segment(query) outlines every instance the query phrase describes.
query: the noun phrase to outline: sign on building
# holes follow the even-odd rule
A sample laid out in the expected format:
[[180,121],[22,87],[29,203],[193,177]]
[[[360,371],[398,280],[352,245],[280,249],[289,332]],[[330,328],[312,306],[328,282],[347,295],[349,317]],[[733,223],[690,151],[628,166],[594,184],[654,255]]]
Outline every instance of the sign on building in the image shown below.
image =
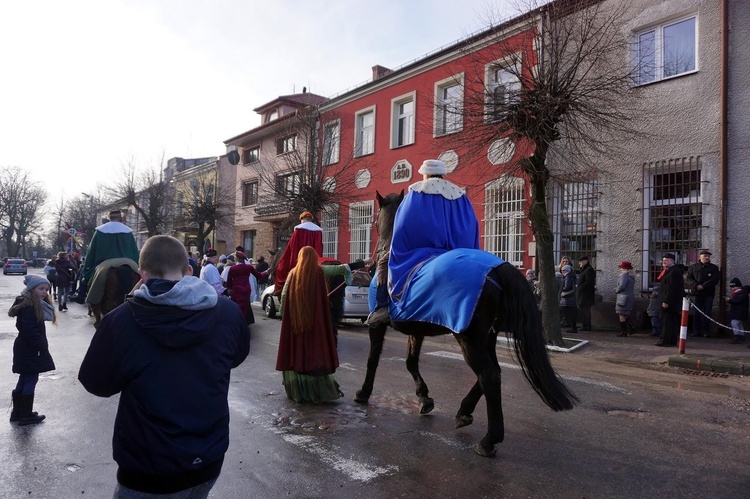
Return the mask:
[[409,182],[412,177],[412,165],[406,160],[398,160],[394,165],[391,170],[391,182],[396,183]]

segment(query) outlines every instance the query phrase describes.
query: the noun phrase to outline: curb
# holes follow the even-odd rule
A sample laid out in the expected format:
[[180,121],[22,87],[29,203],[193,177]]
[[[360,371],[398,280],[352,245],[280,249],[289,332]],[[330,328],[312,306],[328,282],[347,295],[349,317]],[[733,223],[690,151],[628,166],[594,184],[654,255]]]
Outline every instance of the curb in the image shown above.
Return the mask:
[[675,367],[692,370],[731,374],[736,375],[750,375],[750,363],[742,360],[731,360],[716,358],[708,356],[694,356],[679,354],[668,357],[668,366]]

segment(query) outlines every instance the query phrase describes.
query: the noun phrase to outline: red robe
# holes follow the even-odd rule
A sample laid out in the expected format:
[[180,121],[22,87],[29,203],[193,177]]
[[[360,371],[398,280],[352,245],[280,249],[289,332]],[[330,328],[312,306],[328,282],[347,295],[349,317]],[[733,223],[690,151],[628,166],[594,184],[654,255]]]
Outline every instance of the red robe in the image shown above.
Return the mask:
[[280,296],[288,274],[296,265],[300,249],[305,246],[309,246],[313,247],[320,257],[323,251],[322,238],[322,230],[308,230],[300,226],[306,224],[302,224],[296,227],[278,263],[274,273],[275,279],[274,295]]
[[317,289],[314,310],[310,311],[314,316],[314,324],[312,329],[295,333],[292,329],[290,315],[288,311],[290,300],[285,299],[276,368],[280,371],[293,371],[299,374],[305,374],[317,376],[333,374],[339,365],[338,357],[327,295],[327,290],[322,270],[318,275]]
[[259,280],[264,274],[259,272],[250,264],[237,264],[230,267],[227,277],[227,287],[230,291],[230,298],[238,305],[249,324],[254,323],[254,317],[250,305],[251,287],[249,277],[252,273]]

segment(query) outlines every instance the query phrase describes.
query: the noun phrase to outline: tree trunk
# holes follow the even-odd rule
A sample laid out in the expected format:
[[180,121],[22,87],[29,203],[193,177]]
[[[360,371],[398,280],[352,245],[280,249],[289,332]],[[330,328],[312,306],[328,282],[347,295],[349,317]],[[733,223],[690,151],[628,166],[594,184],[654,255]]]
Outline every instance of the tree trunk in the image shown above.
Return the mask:
[[546,201],[546,196],[548,173],[545,165],[546,159],[542,155],[535,153],[527,160],[531,190],[531,196],[532,204],[529,217],[533,234],[536,240],[539,276],[541,292],[542,321],[546,338],[549,343],[558,346],[563,346],[563,342],[560,321],[560,312],[554,256],[554,234],[550,225]]

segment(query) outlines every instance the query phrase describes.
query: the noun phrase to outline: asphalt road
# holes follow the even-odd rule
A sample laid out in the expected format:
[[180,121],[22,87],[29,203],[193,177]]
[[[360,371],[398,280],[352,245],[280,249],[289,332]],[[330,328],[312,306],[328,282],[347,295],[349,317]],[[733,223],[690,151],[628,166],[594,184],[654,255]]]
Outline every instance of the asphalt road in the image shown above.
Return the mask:
[[[371,403],[362,407],[351,400],[362,382],[369,343],[365,328],[354,322],[340,330],[339,349],[341,364],[336,376],[346,397],[333,404],[299,405],[285,398],[280,375],[274,369],[280,321],[265,319],[257,306],[250,357],[233,374],[230,396],[231,439],[222,474],[210,497],[220,498],[275,497],[532,497],[747,497],[750,483],[746,460],[750,441],[750,383],[744,378],[688,377],[671,368],[651,369],[637,363],[614,361],[595,348],[572,354],[553,354],[553,363],[582,402],[573,412],[553,413],[536,396],[505,349],[498,349],[503,371],[503,398],[507,437],[493,459],[479,457],[470,450],[485,432],[484,402],[479,403],[473,425],[455,431],[453,416],[474,380],[452,337],[440,337],[425,342],[421,368],[437,407],[430,415],[420,417],[412,381],[404,366],[405,336],[389,331]],[[88,394],[77,381],[78,368],[94,331],[84,307],[73,303],[47,331],[58,370],[43,375],[36,391],[36,408],[48,417],[41,425],[18,427],[7,422],[0,425],[0,498],[36,498],[111,497],[117,468],[111,457],[111,438],[118,397],[103,399]],[[15,322],[4,314],[0,318],[0,393],[6,394],[8,408],[17,377],[10,372]],[[1,276],[0,281],[0,309],[7,310],[22,285],[22,276]]]

